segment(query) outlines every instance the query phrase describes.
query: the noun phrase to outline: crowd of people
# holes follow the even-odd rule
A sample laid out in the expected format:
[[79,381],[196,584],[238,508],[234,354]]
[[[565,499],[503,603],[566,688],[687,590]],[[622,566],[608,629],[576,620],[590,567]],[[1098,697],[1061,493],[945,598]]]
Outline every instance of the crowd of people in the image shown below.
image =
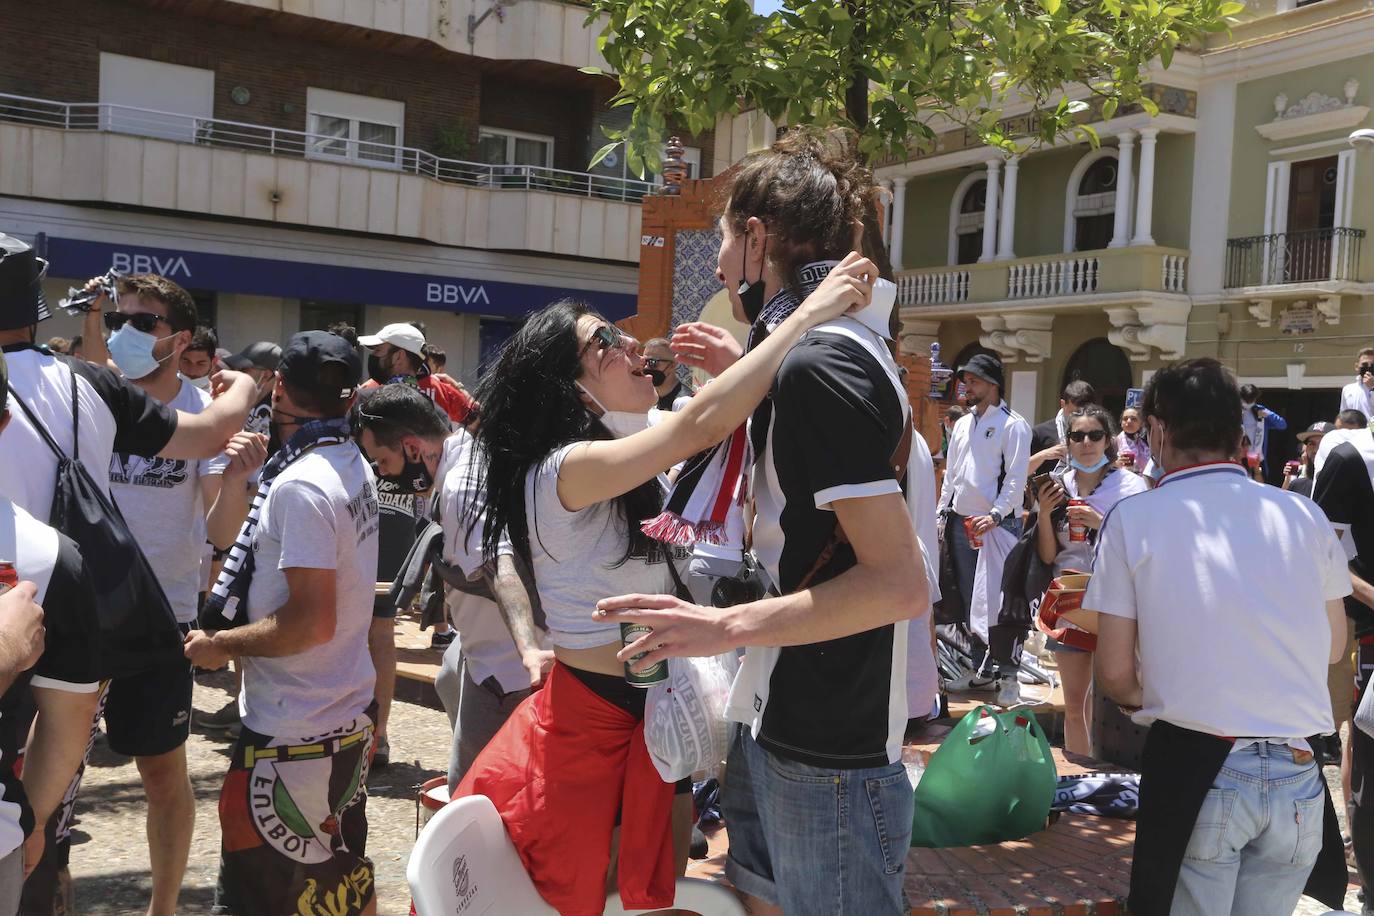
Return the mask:
[[[935,456],[917,430],[895,349],[895,288],[863,249],[863,219],[878,197],[871,175],[834,139],[795,130],[736,169],[723,206],[717,274],[749,339],[697,322],[642,344],[576,300],[535,307],[470,392],[451,378],[420,322],[390,324],[368,335],[344,324],[226,351],[175,282],[149,274],[91,280],[82,337],[39,344],[45,264],[27,244],[0,235],[0,781],[0,916],[67,912],[70,817],[95,732],[135,761],[146,792],[152,914],[175,913],[196,821],[185,750],[191,721],[234,738],[219,801],[220,858],[215,913],[375,912],[377,888],[367,850],[367,773],[388,763],[397,610],[417,610],[442,658],[435,685],[452,723],[449,792],[491,798],[539,894],[562,914],[601,913],[609,879],[627,908],[668,908],[694,839],[693,780],[662,778],[645,745],[646,681],[664,660],[719,656],[735,661],[720,807],[730,840],[725,874],[754,914],[900,914],[915,799],[901,753],[906,734],[945,714],[948,693],[985,693],[1001,707],[1019,706],[1047,589],[1082,573],[1097,630],[1060,625],[1045,642],[1064,692],[1066,752],[1091,755],[1098,693],[1146,728],[1131,912],[1288,914],[1332,854],[1320,761],[1345,763],[1354,858],[1374,870],[1374,815],[1360,803],[1374,740],[1353,728],[1344,749],[1337,735],[1374,668],[1374,471],[1374,349],[1362,351],[1334,422],[1310,426],[1277,486],[1265,486],[1267,437],[1287,424],[1216,360],[1191,359],[1155,372],[1138,403],[1112,414],[1085,380],[1067,384],[1054,417],[1033,427],[1007,404],[1002,362],[985,352],[960,365]],[[195,676],[233,665],[238,698],[204,715],[190,708]]]

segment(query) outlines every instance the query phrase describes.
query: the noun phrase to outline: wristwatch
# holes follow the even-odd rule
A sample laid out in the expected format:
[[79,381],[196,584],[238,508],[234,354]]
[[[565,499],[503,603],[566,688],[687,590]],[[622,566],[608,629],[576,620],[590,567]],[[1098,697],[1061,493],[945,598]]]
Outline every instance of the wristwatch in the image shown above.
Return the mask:
[[1001,512],[995,508],[989,512],[989,516],[993,521],[995,527],[1000,526],[1003,520]]

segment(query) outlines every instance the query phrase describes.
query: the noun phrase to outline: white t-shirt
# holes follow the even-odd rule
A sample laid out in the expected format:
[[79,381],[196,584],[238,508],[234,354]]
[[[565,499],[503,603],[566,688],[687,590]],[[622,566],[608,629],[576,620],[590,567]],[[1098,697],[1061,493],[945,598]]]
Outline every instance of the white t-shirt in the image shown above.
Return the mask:
[[1359,379],[1343,386],[1341,394],[1340,407],[1341,411],[1350,409],[1357,410],[1364,414],[1369,421],[1374,422],[1374,390],[1366,389]]
[[648,556],[632,556],[620,563],[626,552],[627,530],[612,502],[599,503],[573,513],[563,507],[557,493],[557,478],[566,455],[580,442],[560,448],[529,473],[526,483],[526,501],[533,572],[553,644],[567,648],[592,648],[619,641],[618,623],[597,621],[592,615],[597,602],[604,598],[631,593],[672,594],[675,588],[665,562],[668,548],[653,541]]
[[[202,561],[207,535],[205,513],[199,482],[202,477],[222,475],[229,459],[222,454],[204,461],[143,457],[114,452],[109,467],[110,492],[159,581],[179,622],[188,623],[196,619],[198,594],[202,589]],[[212,402],[209,394],[183,382],[176,396],[167,403],[170,408],[196,415]]]
[[[479,486],[480,478],[474,465],[475,443],[470,433],[460,427],[445,441],[444,451],[436,477],[439,482],[439,520],[444,532],[443,560],[459,567],[470,577],[477,574],[484,562],[482,546],[482,515],[469,534],[467,513],[474,508],[484,514],[486,493]],[[447,594],[447,605],[460,640],[469,675],[479,684],[492,676],[506,693],[530,688],[530,680],[499,610],[494,601],[454,589]],[[513,549],[504,538],[497,548],[498,555],[513,555]]]
[[1229,463],[1204,465],[1167,474],[1156,489],[1120,501],[1105,521],[1083,608],[1137,620],[1143,707],[1132,719],[1145,726],[1158,719],[1215,736],[1301,738],[1334,731],[1327,681],[1331,636],[1324,603],[1352,593],[1346,557],[1319,506],[1303,497],[1251,481],[1241,467]]
[[[76,373],[79,408],[79,457],[97,484],[104,488],[113,450],[152,457],[164,448],[176,429],[176,413],[108,369],[84,361],[52,356],[29,347],[7,347],[5,353],[11,393],[22,399],[66,455],[73,456],[72,372]],[[0,441],[0,494],[42,521],[49,520],[56,482],[57,460],[14,397],[9,402],[12,421]]]
[[245,657],[240,709],[244,725],[256,732],[278,738],[305,738],[325,734],[363,713],[372,700],[375,675],[367,643],[375,590],[378,542],[378,503],[373,473],[354,442],[317,447],[299,458],[276,478],[264,501],[254,539],[255,568],[248,593],[250,622],[263,619],[282,607],[289,595],[284,569],[295,568],[335,570],[336,620],[334,635],[328,642],[298,654],[276,658]]

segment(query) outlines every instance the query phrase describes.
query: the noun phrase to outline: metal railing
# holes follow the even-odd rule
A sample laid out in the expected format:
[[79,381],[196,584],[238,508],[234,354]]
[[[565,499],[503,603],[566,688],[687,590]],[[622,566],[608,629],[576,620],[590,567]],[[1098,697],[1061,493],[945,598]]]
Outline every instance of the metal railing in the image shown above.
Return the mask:
[[98,131],[134,135],[204,146],[297,157],[349,165],[397,170],[449,183],[497,189],[545,191],[635,204],[658,187],[652,182],[528,165],[479,163],[441,157],[420,149],[219,119],[199,117],[108,103],[71,103],[0,93],[0,120],[72,131]]
[[1322,281],[1357,281],[1364,230],[1345,227],[1330,228],[1229,239],[1227,243],[1226,288],[1240,288]]

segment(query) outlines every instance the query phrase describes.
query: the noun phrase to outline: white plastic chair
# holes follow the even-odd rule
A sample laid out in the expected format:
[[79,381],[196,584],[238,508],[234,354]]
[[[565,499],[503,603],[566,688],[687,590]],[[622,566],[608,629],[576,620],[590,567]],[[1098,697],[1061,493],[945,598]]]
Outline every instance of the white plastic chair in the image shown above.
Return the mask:
[[[449,803],[428,822],[417,841],[407,865],[407,879],[418,916],[445,916],[459,912],[466,916],[558,916],[557,911],[544,902],[528,876],[493,804],[484,796],[468,796]],[[702,879],[678,878],[673,908],[708,916],[745,916],[746,912],[738,898],[729,889]],[[628,916],[663,911],[624,910],[616,893],[607,898],[604,916]]]

